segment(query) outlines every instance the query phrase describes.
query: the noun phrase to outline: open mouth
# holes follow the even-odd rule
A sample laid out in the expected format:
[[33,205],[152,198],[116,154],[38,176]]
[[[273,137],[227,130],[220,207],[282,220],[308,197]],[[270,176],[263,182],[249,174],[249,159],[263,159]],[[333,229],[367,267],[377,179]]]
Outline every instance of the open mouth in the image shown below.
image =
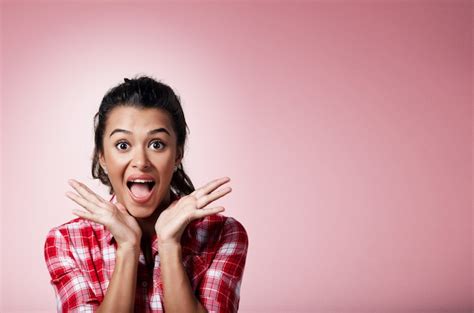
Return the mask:
[[135,179],[137,180],[127,181],[127,186],[130,191],[131,194],[133,199],[139,202],[143,202],[149,200],[152,194],[152,192],[156,183],[152,180],[145,180]]

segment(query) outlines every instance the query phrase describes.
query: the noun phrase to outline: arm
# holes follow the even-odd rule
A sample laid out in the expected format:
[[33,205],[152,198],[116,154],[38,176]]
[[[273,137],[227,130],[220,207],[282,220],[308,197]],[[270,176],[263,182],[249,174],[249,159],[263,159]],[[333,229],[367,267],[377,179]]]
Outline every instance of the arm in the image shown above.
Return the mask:
[[[136,220],[121,203],[114,204],[105,200],[91,190],[85,185],[72,179],[68,182],[78,193],[67,192],[66,195],[72,200],[84,208],[86,211],[74,209],[73,213],[82,218],[104,225],[112,234],[117,243],[116,260],[114,271],[105,295],[101,302],[101,306],[97,307],[97,302],[93,309],[93,313],[96,309],[100,312],[133,312],[135,301],[135,295],[138,260],[140,252],[140,240],[142,233],[141,229]],[[71,270],[71,276],[64,279],[74,281],[77,276],[83,277],[80,269],[76,270],[77,266],[73,260],[70,260],[67,265]],[[78,289],[89,288],[84,282],[82,285],[75,284],[73,290],[61,289],[64,294],[75,293]],[[60,253],[68,255],[69,244],[66,244]],[[85,269],[88,271],[95,271],[95,269]],[[74,304],[83,305],[80,301]]]
[[189,279],[185,271],[182,261],[182,247],[178,244],[162,244],[158,246],[160,257],[161,278],[163,282],[164,305],[166,312],[172,312],[207,313],[207,311],[199,302],[194,295],[190,283]]
[[56,298],[57,312],[94,312],[99,305],[99,301],[89,284],[89,280],[84,276],[71,252],[69,239],[57,229],[53,229],[48,233],[44,247],[44,254],[46,265],[51,277],[51,283],[55,289]]
[[184,231],[190,221],[222,212],[226,209],[222,207],[205,208],[208,204],[229,193],[232,189],[229,187],[215,191],[218,187],[231,180],[228,176],[213,180],[201,188],[195,190],[190,194],[173,201],[169,207],[162,212],[155,223],[155,229],[158,239],[158,247],[161,263],[161,272],[163,284],[164,305],[168,313],[181,312],[206,312],[205,307],[195,298],[188,278],[185,272],[182,262],[181,238]]
[[240,222],[231,217],[227,217],[222,231],[218,249],[212,262],[202,279],[198,287],[199,299],[204,307],[210,312],[215,313],[222,313],[237,312],[239,307],[240,297],[240,288],[242,282],[248,248],[248,237],[245,229]]
[[106,294],[97,312],[134,312],[135,294],[136,290],[137,272],[139,252],[139,248],[129,248],[117,247],[116,260],[114,271],[109,285],[107,289]]
[[138,257],[134,249],[118,248],[115,269],[110,283],[101,305],[98,298],[91,287],[90,278],[86,277],[80,268],[72,252],[72,248],[68,237],[56,229],[52,229],[48,234],[45,244],[44,253],[46,263],[56,295],[57,307],[57,312],[133,312],[134,301],[135,297],[136,275],[136,270],[138,263]]

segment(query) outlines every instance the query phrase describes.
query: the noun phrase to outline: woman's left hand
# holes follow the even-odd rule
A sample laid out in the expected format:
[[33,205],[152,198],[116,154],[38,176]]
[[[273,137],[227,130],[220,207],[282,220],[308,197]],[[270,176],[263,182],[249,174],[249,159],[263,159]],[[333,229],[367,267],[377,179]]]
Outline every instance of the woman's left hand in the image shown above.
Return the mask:
[[228,187],[214,191],[220,186],[229,181],[230,177],[223,177],[212,181],[188,195],[183,196],[179,199],[174,201],[170,206],[161,213],[155,225],[155,229],[158,239],[159,245],[169,244],[176,245],[180,244],[182,234],[189,223],[193,220],[222,212],[226,210],[221,206],[210,208],[204,208],[205,206],[231,192],[231,187]]

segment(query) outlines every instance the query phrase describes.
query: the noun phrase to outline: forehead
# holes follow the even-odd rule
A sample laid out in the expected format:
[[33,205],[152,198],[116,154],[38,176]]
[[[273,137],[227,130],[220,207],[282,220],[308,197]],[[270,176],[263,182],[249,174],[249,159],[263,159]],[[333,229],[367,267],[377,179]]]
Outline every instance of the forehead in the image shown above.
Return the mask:
[[146,132],[154,128],[164,127],[173,134],[172,123],[168,112],[154,108],[137,108],[129,106],[118,106],[111,110],[108,115],[106,124],[106,133],[108,134],[116,128],[119,128],[129,130],[133,132]]

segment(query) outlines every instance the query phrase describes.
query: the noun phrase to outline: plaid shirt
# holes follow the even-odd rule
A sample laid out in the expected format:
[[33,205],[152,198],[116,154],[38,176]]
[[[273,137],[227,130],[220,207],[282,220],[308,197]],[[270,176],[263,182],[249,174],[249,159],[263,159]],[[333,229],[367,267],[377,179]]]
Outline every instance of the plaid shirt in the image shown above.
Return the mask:
[[[44,256],[51,279],[50,283],[54,288],[58,312],[96,312],[105,295],[114,270],[117,245],[112,235],[103,225],[81,218],[77,218],[52,229],[48,232],[44,247]],[[240,222],[233,218],[217,214],[191,221],[184,232],[181,239],[182,253],[182,261],[196,297],[209,312],[237,312],[240,298],[240,291],[248,247],[247,232]],[[147,267],[143,251],[140,252],[137,275],[135,303],[135,312],[165,312],[163,302],[163,284],[160,278],[160,263],[156,233],[152,239],[152,252],[154,263]]]

